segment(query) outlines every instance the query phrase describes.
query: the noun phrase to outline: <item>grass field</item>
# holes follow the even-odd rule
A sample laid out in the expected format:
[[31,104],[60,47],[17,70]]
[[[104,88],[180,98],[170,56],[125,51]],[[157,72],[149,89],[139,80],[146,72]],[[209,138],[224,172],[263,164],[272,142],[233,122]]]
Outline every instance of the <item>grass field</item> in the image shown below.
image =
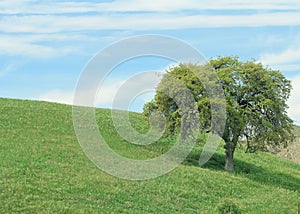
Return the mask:
[[[42,102],[5,99],[0,99],[0,213],[148,213],[218,213],[217,207],[225,203],[229,200],[233,203],[244,213],[297,213],[300,196],[300,165],[267,153],[245,154],[242,149],[238,149],[235,155],[236,173],[230,173],[223,171],[224,157],[222,145],[211,160],[202,168],[197,165],[201,145],[197,146],[184,163],[171,172],[158,178],[142,181],[132,181],[120,179],[107,174],[98,169],[86,156],[81,149],[74,132],[72,122],[72,106]],[[115,132],[110,116],[110,110],[98,109],[96,114],[99,128],[111,147],[117,152],[125,156],[140,159],[155,157],[167,149],[168,140],[163,140],[153,145],[147,146],[136,146],[125,141]],[[136,128],[142,131],[147,130],[147,124],[140,114],[132,113],[131,120]]]

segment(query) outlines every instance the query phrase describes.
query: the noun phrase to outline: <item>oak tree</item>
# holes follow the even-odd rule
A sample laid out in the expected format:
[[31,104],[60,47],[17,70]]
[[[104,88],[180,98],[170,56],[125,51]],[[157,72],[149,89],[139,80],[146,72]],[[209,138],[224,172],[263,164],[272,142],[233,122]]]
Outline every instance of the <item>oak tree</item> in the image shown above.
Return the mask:
[[[200,123],[199,127],[199,131],[206,132],[210,131],[212,120],[212,103],[218,103],[217,99],[213,100],[208,96],[207,87],[212,80],[214,84],[221,86],[226,104],[226,115],[225,128],[221,131],[214,133],[219,135],[225,141],[225,152],[226,156],[225,169],[229,171],[234,171],[234,153],[238,143],[242,140],[247,141],[247,147],[246,151],[251,152],[258,150],[263,150],[268,146],[273,145],[277,146],[284,145],[288,142],[293,139],[293,121],[287,116],[287,101],[290,95],[291,89],[291,83],[280,71],[272,69],[252,60],[252,61],[241,62],[238,57],[217,57],[219,58],[209,60],[206,65],[188,64],[181,64],[168,70],[159,85],[154,100],[144,106],[144,114],[149,116],[153,110],[158,110],[162,112],[167,119],[167,134],[175,134],[178,130],[183,119],[179,108],[173,98],[177,96],[183,96],[178,89],[176,84],[170,76],[174,77],[184,83],[194,97],[194,103]],[[211,78],[212,74],[217,75],[218,79]],[[168,89],[168,95],[162,91]]]

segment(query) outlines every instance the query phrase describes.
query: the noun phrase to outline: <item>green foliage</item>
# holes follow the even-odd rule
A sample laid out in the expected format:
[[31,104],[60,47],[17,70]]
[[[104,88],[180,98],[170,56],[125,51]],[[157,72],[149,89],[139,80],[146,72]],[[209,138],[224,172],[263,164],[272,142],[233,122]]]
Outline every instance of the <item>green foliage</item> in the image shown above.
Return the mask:
[[[188,157],[197,163],[183,164],[171,172],[156,179],[141,181],[132,181],[119,179],[105,173],[96,167],[86,156],[82,150],[76,138],[72,124],[72,106],[43,102],[28,101],[5,99],[0,99],[0,213],[216,213],[215,209],[223,198],[232,198],[235,204],[242,206],[247,213],[297,213],[297,207],[300,196],[300,165],[269,154],[258,152],[254,155],[247,154],[237,149],[236,154],[236,167],[235,174],[222,171],[224,156],[222,148],[218,149],[214,157],[202,168],[198,167],[197,157]],[[115,130],[111,117],[109,109],[96,109],[96,116],[100,131],[110,147],[116,152],[127,157],[135,159],[148,159],[156,157],[167,151],[169,146],[177,140],[170,136],[148,146],[134,145],[122,139]],[[130,113],[130,119],[134,128],[144,134],[149,128],[144,116],[136,113]],[[204,145],[199,143],[192,154],[197,155]]]
[[143,115],[148,118],[152,115],[150,114],[154,112],[158,109],[158,107],[155,102],[156,101],[151,101],[147,103],[143,106]]
[[[294,138],[293,131],[293,122],[288,116],[286,110],[288,106],[286,103],[290,95],[291,87],[291,83],[279,71],[271,69],[253,61],[242,62],[236,57],[219,57],[216,59],[211,59],[206,65],[184,64],[169,69],[159,85],[154,100],[150,104],[146,104],[146,109],[145,115],[149,115],[151,111],[147,106],[151,105],[164,114],[168,121],[167,128],[167,132],[172,134],[177,132],[180,128],[181,123],[184,119],[185,103],[194,102],[194,106],[189,104],[188,108],[197,110],[197,115],[200,120],[200,131],[209,131],[214,127],[214,131],[222,137],[226,143],[225,147],[228,161],[232,161],[234,151],[240,139],[247,139],[247,151],[264,150],[268,145],[277,146],[285,145]],[[221,110],[223,106],[221,93],[224,95],[226,103],[226,124],[224,132],[222,132],[222,127],[215,128],[222,123],[222,114]],[[219,118],[212,120],[213,113],[219,115]],[[193,96],[193,100],[188,97],[187,89]],[[222,91],[218,90],[217,86],[221,86]],[[215,74],[219,78],[213,78]],[[218,107],[212,108],[213,105]]]
[[218,209],[217,209],[220,214],[240,214],[244,212],[242,212],[243,210],[230,198],[225,198],[222,203],[218,206]]

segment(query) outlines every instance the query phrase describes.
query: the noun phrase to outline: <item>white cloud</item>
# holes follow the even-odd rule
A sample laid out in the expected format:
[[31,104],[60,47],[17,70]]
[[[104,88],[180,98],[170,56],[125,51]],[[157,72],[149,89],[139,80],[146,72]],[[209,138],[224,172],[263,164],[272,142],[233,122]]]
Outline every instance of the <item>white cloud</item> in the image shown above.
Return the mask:
[[[11,36],[5,35],[0,35],[0,55],[22,55],[27,57],[44,58],[53,57],[57,57],[65,55],[72,54],[80,52],[80,48],[75,45],[70,46],[65,44],[58,47],[52,46],[48,44],[54,41],[56,42],[83,41],[89,41],[92,39],[87,37],[76,35],[51,34],[40,34],[38,35],[15,35]],[[43,42],[49,42],[47,43],[43,44]]]
[[198,28],[205,27],[209,28],[222,27],[247,27],[270,26],[287,26],[300,25],[300,12],[275,12],[273,13],[265,13],[246,15],[202,15],[166,14],[160,14],[156,15],[150,14],[117,14],[95,15],[85,15],[69,16],[55,15],[39,16],[35,15],[23,16],[6,16],[0,20],[0,28],[2,32],[27,33],[56,33],[77,31],[100,30],[113,30],[117,29],[128,30],[156,30],[175,29]]
[[[140,94],[135,92],[144,92],[146,88],[151,89],[147,91],[149,91],[154,88],[151,86],[158,84],[160,78],[157,78],[152,75],[146,75],[148,74],[138,77],[138,81],[134,78],[128,81],[123,80],[119,80],[112,84],[108,82],[102,85],[96,96],[95,101],[95,106],[99,107],[112,108],[114,99],[117,99],[117,103],[125,104],[119,109],[123,109],[127,110],[130,106],[124,105],[129,101],[133,101],[136,95]],[[288,110],[288,114],[292,119],[296,121],[296,124],[300,124],[300,108],[299,110],[300,102],[300,74],[292,79],[292,84],[293,88],[290,99],[288,100],[288,104],[290,108]],[[68,104],[73,105],[74,92],[72,91],[53,90],[39,96],[39,100],[60,103]],[[120,92],[120,90],[123,84],[126,84],[126,90]],[[148,100],[143,100],[146,102],[153,97],[146,96]],[[136,108],[133,106],[131,106],[131,110]],[[87,95],[83,93],[85,97]],[[119,94],[117,96],[118,90]],[[142,99],[146,98],[144,96]]]
[[300,48],[299,44],[300,40],[299,41],[298,35],[294,35],[295,38],[290,38],[290,40],[284,41],[280,41],[276,44],[274,44],[274,46],[280,44],[287,44],[287,48],[283,50],[278,52],[268,53],[264,53],[260,54],[260,58],[259,61],[263,63],[265,65],[267,65],[274,69],[277,69],[284,72],[299,72],[300,70]]
[[281,71],[290,72],[300,72],[300,61],[299,64],[294,64],[282,65],[278,65],[271,68],[277,69]]
[[[278,26],[296,26],[300,25],[300,12],[295,12],[295,9],[300,8],[300,4],[298,0],[291,0],[287,1],[281,0],[267,0],[263,1],[255,0],[215,0],[217,1],[205,0],[201,1],[195,0],[189,0],[185,1],[179,0],[138,0],[103,2],[73,1],[67,1],[3,0],[0,3],[0,27],[2,36],[0,36],[0,54],[15,55],[21,55],[37,57],[49,57],[65,55],[71,53],[83,51],[83,45],[76,41],[80,41],[80,36],[82,42],[90,41],[96,39],[89,32],[108,30],[126,30],[131,31],[154,30],[164,30],[196,28],[239,27]],[[53,46],[53,42],[62,42],[73,41],[72,46],[67,46],[63,44],[58,48]],[[243,14],[243,9],[248,10],[254,9],[250,14]],[[189,10],[194,10],[194,16],[188,13]],[[236,10],[235,15],[232,15],[230,10]],[[274,9],[278,9],[284,12],[274,12]],[[219,10],[218,16],[212,11]],[[205,14],[201,15],[201,11],[206,12]],[[205,10],[211,10],[208,14]],[[196,10],[200,12],[195,15]],[[293,9],[293,11],[288,11],[288,9]],[[115,39],[111,38],[110,42]],[[82,36],[83,32],[86,36]],[[44,41],[48,42],[43,44]]]
[[116,11],[166,11],[193,10],[230,10],[253,9],[257,10],[264,9],[294,9],[300,7],[299,2],[295,0],[283,1],[285,0],[273,0],[275,1],[267,0],[230,0],[232,1],[224,0],[217,0],[213,1],[209,0],[202,0],[201,2],[197,0],[188,0],[184,1],[180,0],[163,0],[165,1],[158,0],[154,0],[150,1],[146,0],[132,0],[128,1],[116,1],[112,4],[107,3],[103,5],[105,10]]
[[23,59],[17,58],[19,59],[12,60],[5,63],[3,63],[3,64],[0,68],[0,78],[2,78],[8,76],[12,73],[16,71],[21,67],[25,65],[27,62],[28,61]]
[[[288,110],[288,114],[296,123],[296,124],[300,125],[300,108],[299,110],[300,102],[300,75],[298,74],[300,70],[300,47],[296,45],[291,45],[288,48],[278,53],[268,53],[262,54],[259,61],[263,63],[264,65],[268,65],[273,69],[277,69],[286,72],[291,72],[289,71],[297,72],[298,76],[296,76],[292,78],[292,82],[293,90],[292,90],[290,99],[288,101],[289,108]],[[293,43],[297,43],[297,41],[290,41]]]
[[21,55],[39,57],[47,57],[56,55],[56,50],[53,48],[45,46],[32,44],[27,42],[18,40],[16,41],[10,39],[6,39],[5,41],[2,40],[3,43],[0,44],[0,50],[2,55]]
[[297,77],[292,78],[292,83],[293,89],[291,93],[291,96],[288,102],[288,104],[290,108],[288,109],[288,113],[291,118],[296,121],[296,124],[300,125],[300,107],[299,109],[300,103],[300,75],[296,76]]
[[113,83],[111,82],[104,83],[98,91],[95,100],[95,106],[100,106],[104,107],[111,108],[112,104],[117,92],[124,82],[124,80],[118,80]]
[[[146,72],[138,73],[123,81],[118,83],[120,84],[116,88],[116,90],[113,96],[111,96],[111,103],[113,103],[113,108],[122,109],[129,109],[130,105],[131,102],[136,99],[139,99],[150,98],[146,96],[140,96],[141,94],[150,92],[151,91],[153,92],[161,80],[162,76],[162,72],[158,71],[156,72]],[[100,96],[105,93],[101,88],[100,90]]]
[[[127,110],[130,106],[130,103],[135,99],[137,95],[146,91],[153,91],[160,81],[162,76],[157,74],[159,72],[147,72],[134,75],[126,80],[121,79],[117,80],[115,79],[111,79],[103,83],[97,92],[94,101],[94,106],[108,108],[115,108]],[[60,103],[68,104],[72,105],[74,100],[74,91],[63,91],[56,89],[58,90],[53,90],[40,95],[38,100]],[[85,91],[83,92],[78,92],[80,97],[82,95],[83,101],[87,96],[89,92]],[[148,96],[143,96],[142,99],[151,98]],[[80,102],[82,106],[84,102]]]
[[259,61],[266,65],[269,65],[271,68],[280,70],[285,72],[289,72],[291,71],[296,72],[300,72],[300,41],[299,36],[300,36],[298,31],[293,31],[293,34],[289,33],[280,36],[275,34],[275,35],[270,36],[266,39],[259,42],[260,43],[264,42],[265,45],[269,41],[269,47],[274,51],[270,52],[261,53],[259,57]]
[[59,103],[68,104],[72,105],[73,104],[73,100],[74,94],[75,93],[67,91],[63,91],[56,89],[58,90],[53,90],[45,93],[39,96],[39,100],[42,101],[54,102]]
[[300,47],[292,47],[294,48],[289,48],[279,53],[272,53],[262,54],[261,56],[261,60],[264,64],[271,65],[292,63],[296,61],[299,61],[300,57]]
[[15,71],[16,65],[13,63],[8,63],[10,64],[6,64],[3,68],[0,69],[0,78],[1,78],[7,75],[13,71],[14,69]]
[[217,0],[213,1],[209,0],[204,0],[200,1],[196,0],[188,0],[184,1],[180,0],[151,0],[153,1],[145,0],[133,0],[123,1],[119,0],[115,1],[107,2],[68,1],[61,2],[57,1],[38,1],[18,0],[10,1],[12,0],[0,1],[0,13],[13,14],[26,14],[30,13],[39,14],[50,14],[73,13],[98,12],[130,12],[134,11],[155,12],[174,12],[184,10],[241,10],[245,9],[262,10],[272,10],[276,9],[280,10],[299,9],[300,5],[298,0],[256,0]]

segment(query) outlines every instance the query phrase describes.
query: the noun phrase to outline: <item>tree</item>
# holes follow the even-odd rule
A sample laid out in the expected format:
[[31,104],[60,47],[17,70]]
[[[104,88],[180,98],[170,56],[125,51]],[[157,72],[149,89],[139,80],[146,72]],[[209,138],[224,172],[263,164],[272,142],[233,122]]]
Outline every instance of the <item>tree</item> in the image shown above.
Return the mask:
[[[164,114],[168,121],[167,126],[167,133],[172,134],[177,132],[183,119],[179,109],[176,103],[171,97],[179,96],[180,91],[176,89],[176,85],[170,76],[182,81],[194,96],[195,108],[197,110],[200,121],[200,131],[209,133],[212,121],[211,119],[212,103],[217,103],[218,100],[210,100],[205,86],[212,81],[222,87],[226,103],[226,122],[225,129],[221,132],[216,133],[225,141],[225,152],[226,158],[225,169],[229,171],[234,171],[234,152],[240,140],[244,139],[248,142],[246,152],[253,152],[257,150],[265,150],[267,146],[273,145],[274,146],[286,145],[294,137],[293,132],[293,122],[288,116],[286,110],[288,107],[286,103],[290,95],[291,87],[290,81],[286,79],[280,71],[271,69],[255,61],[248,61],[244,62],[240,61],[238,57],[219,57],[209,61],[206,65],[186,64],[180,64],[179,66],[170,68],[160,83],[154,99],[151,103],[146,104],[144,109],[146,114],[150,115],[151,109],[159,110]],[[218,80],[210,78],[212,74],[218,75]],[[162,91],[167,88],[169,92],[168,95]],[[199,75],[194,75],[198,72],[202,78],[198,80]]]

